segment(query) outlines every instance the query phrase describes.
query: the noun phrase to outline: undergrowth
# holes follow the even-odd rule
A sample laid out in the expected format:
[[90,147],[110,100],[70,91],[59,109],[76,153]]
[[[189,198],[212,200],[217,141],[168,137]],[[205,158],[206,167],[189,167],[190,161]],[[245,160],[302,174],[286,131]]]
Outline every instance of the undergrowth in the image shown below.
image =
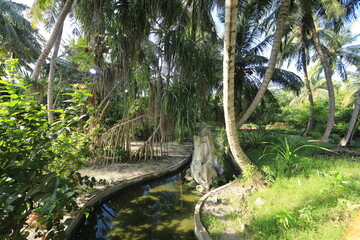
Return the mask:
[[[212,221],[204,221],[210,234],[215,239],[222,234],[221,229],[225,229],[225,224],[232,227],[235,232],[244,239],[290,239],[294,240],[303,239],[315,239],[319,240],[342,239],[352,218],[360,209],[360,162],[358,158],[348,157],[321,149],[314,144],[301,142],[300,138],[289,139],[283,138],[268,144],[265,150],[253,148],[248,152],[248,156],[267,173],[267,178],[270,186],[264,190],[256,192],[239,205],[240,199],[230,201],[229,208],[233,210],[225,216],[226,221],[222,222],[207,213],[206,218]],[[263,205],[255,204],[257,199],[262,199]],[[256,161],[253,159],[261,159]]]

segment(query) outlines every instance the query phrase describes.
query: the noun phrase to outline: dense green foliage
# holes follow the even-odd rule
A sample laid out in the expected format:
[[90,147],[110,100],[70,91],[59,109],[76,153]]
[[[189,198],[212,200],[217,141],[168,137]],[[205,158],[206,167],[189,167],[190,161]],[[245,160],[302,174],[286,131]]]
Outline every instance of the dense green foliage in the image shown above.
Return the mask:
[[[48,239],[64,239],[64,227],[61,221],[66,214],[78,209],[75,199],[79,194],[78,188],[83,184],[92,185],[94,181],[82,177],[76,172],[83,164],[88,151],[89,143],[87,135],[75,130],[79,118],[75,104],[71,105],[64,111],[55,111],[59,116],[57,121],[53,124],[48,124],[46,111],[44,106],[40,105],[34,100],[34,96],[22,85],[22,78],[15,69],[16,65],[15,61],[10,61],[7,69],[8,75],[1,80],[0,119],[0,162],[2,171],[0,177],[0,204],[1,208],[0,217],[0,238],[5,239],[26,239],[28,232],[24,228],[35,228],[38,235],[42,235]],[[81,103],[76,98],[76,104]]]
[[[94,181],[82,177],[75,172],[84,165],[91,149],[95,165],[133,161],[154,154],[154,146],[159,143],[191,141],[203,121],[222,127],[224,122],[221,61],[223,40],[216,33],[215,14],[223,21],[224,1],[204,0],[106,0],[73,0],[69,16],[79,24],[70,41],[61,41],[60,53],[52,55],[52,69],[56,69],[52,78],[45,57],[39,80],[19,75],[20,70],[30,75],[31,67],[40,54],[41,37],[23,13],[28,7],[8,0],[0,0],[0,211],[0,238],[18,239],[27,238],[25,228],[37,228],[37,233],[49,239],[62,239],[64,233],[61,220],[64,215],[77,209],[75,201],[81,184],[92,185]],[[291,0],[287,18],[279,17],[279,7],[286,1],[269,1],[243,0],[239,3],[235,51],[235,90],[227,92],[235,109],[235,120],[239,120],[253,101],[262,83],[270,61],[266,55],[274,41],[274,33],[280,28],[279,19],[284,19],[285,29],[281,51],[280,62],[271,77],[272,83],[247,123],[238,135],[242,147],[256,164],[261,166],[269,183],[291,189],[300,180],[299,188],[319,182],[319,186],[312,192],[303,191],[314,199],[327,201],[327,211],[352,215],[343,209],[334,207],[358,198],[358,176],[346,177],[337,164],[328,169],[326,160],[317,160],[306,153],[321,148],[294,137],[284,137],[274,133],[268,134],[268,128],[283,133],[301,134],[308,124],[311,93],[314,99],[314,122],[308,135],[315,139],[321,137],[326,129],[331,129],[330,143],[338,143],[348,130],[359,91],[360,46],[353,43],[358,37],[350,33],[348,22],[358,15],[359,1],[313,0]],[[323,228],[313,222],[322,222],[325,215],[318,214],[314,200],[310,203],[299,201],[295,207],[277,210],[257,222],[249,220],[255,235],[261,238],[284,233],[284,238],[292,238],[290,228],[312,231]],[[30,13],[33,19],[46,25],[49,29],[55,26],[66,0],[35,0]],[[302,88],[302,80],[297,74],[280,68],[286,60],[297,65],[297,71],[304,70],[309,66],[309,89]],[[218,135],[216,144],[222,152],[217,155],[223,160],[228,147],[226,132],[222,128]],[[133,140],[145,141],[143,148],[134,154],[129,151]],[[256,166],[247,163],[242,169],[244,178],[251,178]],[[353,131],[349,128],[350,141],[360,138],[358,122]],[[4,62],[13,57],[20,58],[18,67],[11,59],[6,70]],[[218,221],[208,214],[207,219],[210,225],[218,226]],[[333,117],[329,107],[334,101],[336,106]],[[49,109],[53,109],[53,118],[45,109],[46,101]],[[324,199],[318,192],[325,192],[330,198]],[[319,49],[325,52],[321,62]],[[294,194],[283,189],[281,194]],[[335,98],[328,95],[335,89]],[[354,184],[344,186],[344,180]],[[356,161],[353,169],[360,169]],[[354,123],[360,118],[354,114]],[[329,120],[335,117],[335,125]],[[236,136],[236,131],[228,136]],[[238,219],[234,213],[231,218]],[[307,230],[306,224],[313,228]]]

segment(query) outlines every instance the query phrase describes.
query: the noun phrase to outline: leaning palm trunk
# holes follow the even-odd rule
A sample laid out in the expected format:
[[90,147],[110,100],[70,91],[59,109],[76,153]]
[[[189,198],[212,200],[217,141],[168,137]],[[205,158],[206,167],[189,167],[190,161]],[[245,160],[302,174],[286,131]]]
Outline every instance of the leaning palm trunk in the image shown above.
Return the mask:
[[306,130],[300,135],[306,137],[313,128],[314,122],[314,103],[311,86],[308,76],[307,68],[306,63],[306,53],[304,45],[301,50],[302,51],[301,55],[303,68],[304,80],[305,84],[308,94],[309,101],[310,105],[310,113]]
[[312,32],[314,45],[319,56],[321,64],[323,68],[325,76],[328,93],[329,103],[329,113],[328,117],[327,124],[324,134],[320,137],[320,140],[327,141],[331,133],[332,129],[334,125],[335,113],[335,96],[334,89],[332,81],[332,77],[330,65],[327,57],[322,49],[320,39],[317,31],[315,25],[312,15],[310,15],[310,27]]
[[67,15],[70,10],[74,0],[67,0],[64,6],[59,15],[59,17],[55,25],[54,26],[53,30],[47,43],[39,57],[34,68],[34,70],[31,76],[32,81],[33,80],[37,80],[41,72],[42,67],[46,59],[54,45],[61,30],[65,19]]
[[53,105],[53,98],[54,82],[56,66],[56,62],[61,42],[63,28],[63,24],[62,23],[61,28],[59,34],[58,34],[56,42],[54,47],[53,52],[52,58],[50,64],[50,68],[48,82],[48,88],[47,103],[48,115],[48,119],[49,123],[52,123],[53,119],[53,111],[52,113]]
[[[226,129],[227,136],[231,151],[234,157],[235,161],[242,170],[253,169],[252,175],[253,177],[253,184],[257,186],[261,186],[263,177],[262,173],[253,164],[245,154],[239,143],[235,121],[234,92],[234,75],[235,47],[237,16],[237,0],[226,0],[225,7],[225,22],[224,45],[223,75],[224,80],[223,86],[224,110]],[[247,166],[251,166],[251,168],[246,168]]]
[[276,31],[274,35],[274,41],[273,43],[269,61],[262,83],[255,97],[249,107],[238,122],[238,127],[240,127],[246,122],[262,99],[267,90],[267,88],[271,80],[275,67],[277,61],[277,57],[280,50],[282,35],[283,37],[284,28],[288,14],[289,4],[290,6],[290,0],[283,0],[281,5],[277,22],[277,26]]
[[355,129],[355,126],[359,115],[360,109],[360,94],[359,94],[355,102],[355,104],[351,119],[348,127],[347,132],[345,136],[339,143],[340,146],[346,146],[348,143]]

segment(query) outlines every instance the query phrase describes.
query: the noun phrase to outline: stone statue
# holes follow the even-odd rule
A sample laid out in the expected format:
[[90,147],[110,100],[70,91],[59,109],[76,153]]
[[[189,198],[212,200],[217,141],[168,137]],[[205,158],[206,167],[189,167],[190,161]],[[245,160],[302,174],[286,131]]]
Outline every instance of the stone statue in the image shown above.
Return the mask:
[[212,182],[217,176],[217,173],[215,169],[215,151],[212,139],[210,130],[204,123],[199,136],[194,136],[194,150],[192,160],[192,162],[190,166],[191,170],[191,175],[195,181],[208,191]]

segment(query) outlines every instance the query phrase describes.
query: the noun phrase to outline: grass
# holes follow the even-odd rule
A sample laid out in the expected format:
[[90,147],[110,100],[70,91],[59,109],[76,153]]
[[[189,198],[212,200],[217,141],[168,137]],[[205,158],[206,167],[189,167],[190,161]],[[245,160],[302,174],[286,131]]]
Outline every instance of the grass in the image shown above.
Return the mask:
[[[301,175],[288,178],[279,178],[275,180],[272,186],[263,191],[256,192],[248,199],[247,206],[247,212],[243,219],[250,225],[251,231],[245,232],[245,237],[257,239],[316,239],[318,240],[341,239],[345,233],[352,217],[357,211],[356,207],[360,202],[360,162],[352,161],[345,159],[333,157],[324,157],[321,159],[313,159],[320,170],[315,170],[308,176]],[[254,201],[260,197],[265,200],[265,205],[259,207],[255,206]]]
[[[313,163],[306,172],[300,171],[293,175],[283,176],[277,176],[270,186],[264,190],[256,192],[246,200],[245,204],[240,204],[236,199],[230,200],[229,209],[233,209],[226,216],[227,224],[233,226],[236,233],[245,239],[289,239],[294,240],[307,239],[325,240],[342,239],[346,232],[353,216],[359,211],[360,197],[360,163],[359,158],[324,152],[318,149],[302,150],[297,156]],[[208,214],[207,218],[213,221],[204,221],[211,236],[215,239],[220,235],[225,223]],[[275,173],[274,159],[264,158],[256,163]],[[253,150],[248,155],[252,158],[257,158],[263,153],[259,150]],[[255,200],[259,198],[264,198],[265,204],[261,206],[255,206]],[[245,232],[239,227],[246,224]]]
[[209,232],[210,236],[214,239],[218,239],[221,234],[225,229],[224,223],[223,225],[221,221],[221,220],[212,214],[207,212],[206,211],[203,215],[202,213],[201,219],[204,225],[207,226],[208,229],[211,229],[211,232]]

